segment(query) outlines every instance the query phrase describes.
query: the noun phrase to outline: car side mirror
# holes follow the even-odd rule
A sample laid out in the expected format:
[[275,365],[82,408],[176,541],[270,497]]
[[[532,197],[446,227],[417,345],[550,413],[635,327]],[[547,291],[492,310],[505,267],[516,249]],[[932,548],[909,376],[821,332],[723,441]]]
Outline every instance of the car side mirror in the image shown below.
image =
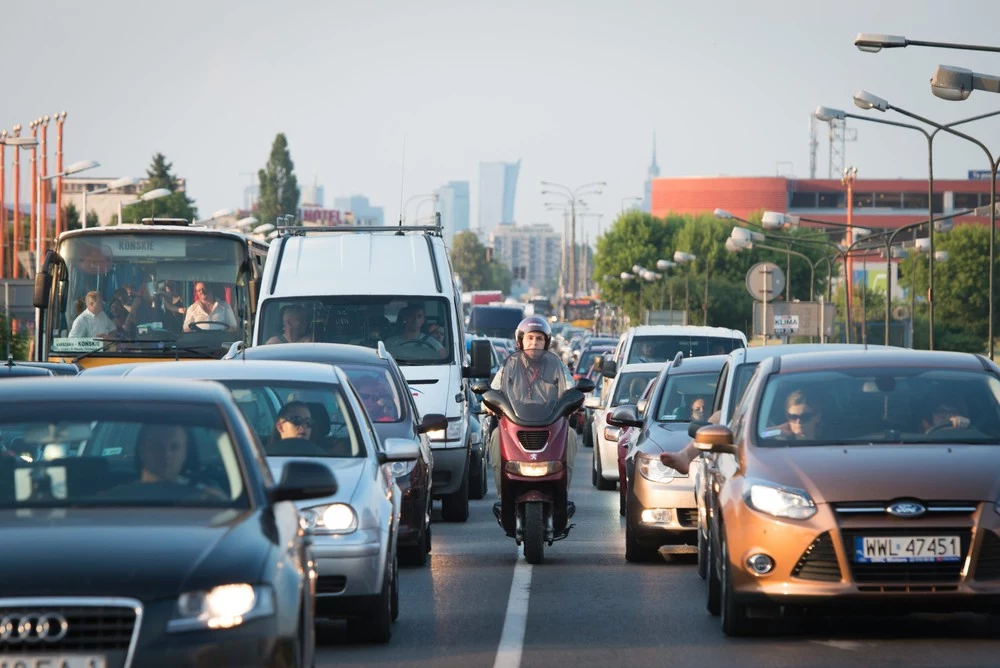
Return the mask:
[[637,414],[641,416],[645,414],[648,404],[648,399],[640,399],[636,404]]
[[470,356],[471,362],[470,366],[463,370],[463,375],[468,378],[489,378],[491,374],[492,362],[491,356],[492,351],[491,344],[488,340],[472,340],[470,347]]
[[434,430],[446,430],[448,425],[446,415],[434,413],[430,413],[423,416],[419,425],[418,426],[418,433],[422,434]]
[[612,379],[616,377],[617,373],[617,363],[613,360],[606,360],[603,365],[601,369],[601,375],[606,378]]
[[389,462],[398,461],[412,461],[418,459],[420,454],[419,445],[415,442],[409,439],[401,438],[387,438],[383,443],[383,449],[385,457],[385,461]]
[[283,501],[292,501],[322,498],[332,496],[337,493],[337,485],[334,475],[326,465],[307,461],[294,460],[286,463],[283,469],[281,478],[278,484],[270,490],[269,495],[271,501],[275,503]]
[[576,389],[583,393],[588,393],[593,392],[596,386],[594,382],[587,378],[582,378],[577,381],[576,385]]
[[584,407],[590,409],[601,409],[601,401],[600,397],[595,396],[591,396],[586,399],[584,403]]
[[474,394],[481,395],[491,389],[489,383],[482,380],[480,380],[472,384],[471,389]]
[[638,414],[636,406],[627,404],[616,407],[607,419],[607,423],[612,426],[621,428],[626,427],[641,427],[643,423]]
[[736,454],[738,449],[733,442],[733,435],[728,427],[721,425],[706,425],[697,430],[695,437],[695,445],[700,451],[727,454]]
[[688,434],[691,438],[695,438],[698,430],[710,423],[705,421],[699,420],[692,420],[688,428]]

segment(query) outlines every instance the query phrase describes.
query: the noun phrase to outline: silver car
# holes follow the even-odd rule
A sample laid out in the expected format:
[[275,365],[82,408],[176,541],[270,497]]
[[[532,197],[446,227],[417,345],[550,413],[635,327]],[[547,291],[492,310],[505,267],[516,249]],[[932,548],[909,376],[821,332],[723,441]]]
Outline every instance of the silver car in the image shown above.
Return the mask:
[[308,459],[325,463],[333,471],[339,484],[336,495],[298,505],[313,537],[313,553],[318,571],[316,617],[347,618],[349,636],[380,642],[388,641],[398,612],[397,541],[402,497],[388,463],[416,460],[419,454],[417,443],[404,439],[388,439],[381,443],[341,368],[324,364],[266,361],[222,364],[209,361],[143,364],[125,371],[128,376],[216,380],[227,387],[263,445],[268,464],[276,478],[290,459]]

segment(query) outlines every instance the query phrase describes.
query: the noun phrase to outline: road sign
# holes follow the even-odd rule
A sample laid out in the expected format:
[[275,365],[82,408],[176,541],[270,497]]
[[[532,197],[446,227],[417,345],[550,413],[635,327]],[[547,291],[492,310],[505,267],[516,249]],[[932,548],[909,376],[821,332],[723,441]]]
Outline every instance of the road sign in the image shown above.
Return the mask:
[[799,329],[799,315],[774,315],[774,334],[779,336],[784,335],[792,335],[797,333]]
[[968,180],[989,180],[992,175],[991,170],[968,170]]
[[783,292],[785,285],[785,276],[782,270],[775,263],[765,262],[754,264],[746,274],[746,287],[751,296],[758,301],[772,301]]

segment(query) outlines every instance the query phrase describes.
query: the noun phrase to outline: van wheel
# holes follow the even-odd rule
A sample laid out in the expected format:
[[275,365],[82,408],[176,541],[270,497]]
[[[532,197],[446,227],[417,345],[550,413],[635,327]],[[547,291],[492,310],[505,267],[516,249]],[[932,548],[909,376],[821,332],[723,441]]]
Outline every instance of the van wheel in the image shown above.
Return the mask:
[[463,522],[467,521],[469,514],[469,468],[467,463],[460,488],[455,492],[442,498],[442,516],[445,521],[450,522]]
[[485,458],[481,455],[474,455],[470,467],[469,498],[473,500],[480,500],[484,498],[487,492],[487,481],[488,477],[487,464]]

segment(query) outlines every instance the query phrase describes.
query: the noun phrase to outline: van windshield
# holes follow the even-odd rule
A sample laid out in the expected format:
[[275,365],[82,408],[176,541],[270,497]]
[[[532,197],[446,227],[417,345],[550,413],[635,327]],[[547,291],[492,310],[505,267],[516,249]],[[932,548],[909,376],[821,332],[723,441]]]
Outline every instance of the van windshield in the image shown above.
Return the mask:
[[627,359],[627,364],[672,361],[678,352],[682,352],[685,358],[727,354],[735,349],[744,347],[743,341],[739,338],[720,337],[696,335],[664,335],[660,336],[636,336],[633,341]]
[[376,348],[381,340],[399,365],[423,365],[452,364],[455,358],[450,307],[446,298],[399,296],[334,296],[267,300],[262,306],[259,335],[261,344],[305,342],[338,343]]

